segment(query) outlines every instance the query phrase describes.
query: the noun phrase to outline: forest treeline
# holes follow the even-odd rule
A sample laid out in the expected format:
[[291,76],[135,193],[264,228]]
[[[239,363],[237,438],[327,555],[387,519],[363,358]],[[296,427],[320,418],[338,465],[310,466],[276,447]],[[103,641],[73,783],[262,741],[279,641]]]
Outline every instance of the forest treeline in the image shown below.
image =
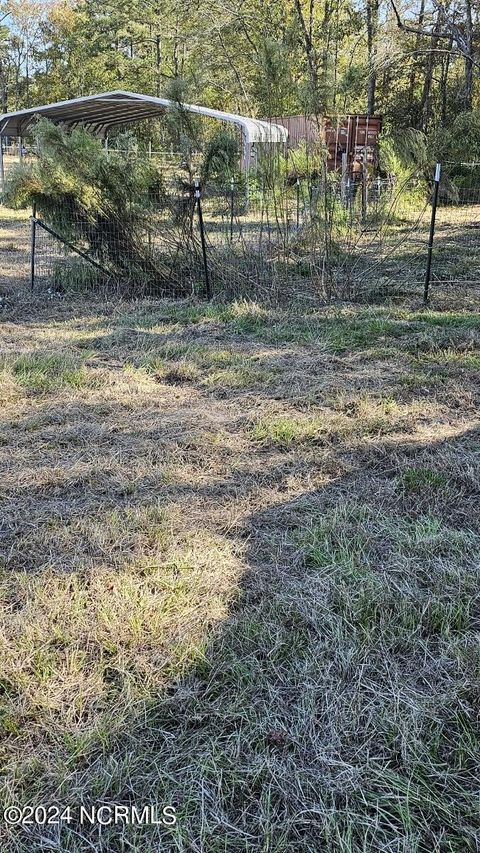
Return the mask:
[[413,4],[399,0],[230,0],[107,0],[64,0],[48,3],[29,0],[13,0],[3,5],[0,60],[0,101],[2,112],[110,89],[120,88],[165,96],[180,78],[188,99],[210,106],[264,117],[291,114],[343,114],[347,112],[381,113],[389,127],[411,127],[428,132],[450,124],[459,114],[476,110],[479,45],[478,5],[470,0],[416,0]]

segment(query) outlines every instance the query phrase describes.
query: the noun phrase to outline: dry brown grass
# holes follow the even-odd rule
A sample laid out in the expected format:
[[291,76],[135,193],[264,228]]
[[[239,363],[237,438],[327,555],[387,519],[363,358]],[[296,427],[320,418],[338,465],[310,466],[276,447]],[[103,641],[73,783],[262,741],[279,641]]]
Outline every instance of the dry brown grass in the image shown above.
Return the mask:
[[214,306],[161,302],[110,305],[64,300],[28,303],[11,298],[3,314],[1,364],[1,504],[0,729],[2,737],[3,804],[173,803],[179,820],[174,830],[153,826],[3,828],[2,850],[13,853],[33,850],[240,853],[474,851],[478,844],[478,672],[479,458],[478,427],[480,320],[476,313],[347,308],[289,315],[244,304]]

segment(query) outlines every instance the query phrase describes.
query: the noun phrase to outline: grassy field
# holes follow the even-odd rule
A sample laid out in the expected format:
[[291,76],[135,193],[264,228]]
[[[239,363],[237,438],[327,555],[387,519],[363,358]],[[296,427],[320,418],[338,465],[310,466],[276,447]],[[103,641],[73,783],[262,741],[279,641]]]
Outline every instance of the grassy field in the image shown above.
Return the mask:
[[[478,429],[480,322],[479,313],[350,307],[290,314],[240,302],[222,306],[164,302],[110,304],[46,297],[31,304],[9,295],[2,309],[1,404],[0,722],[3,805],[45,804],[71,807],[73,820],[44,826],[1,827],[3,852],[66,851],[249,853],[473,852],[479,845],[479,497],[480,445]],[[77,820],[81,804],[174,805],[177,825],[91,826]]]

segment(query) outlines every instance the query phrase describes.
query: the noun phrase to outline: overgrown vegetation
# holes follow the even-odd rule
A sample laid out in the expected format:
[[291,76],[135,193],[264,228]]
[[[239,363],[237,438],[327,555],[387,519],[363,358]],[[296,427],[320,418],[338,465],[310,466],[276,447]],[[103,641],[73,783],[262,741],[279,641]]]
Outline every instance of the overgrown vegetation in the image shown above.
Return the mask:
[[19,165],[11,176],[5,198],[7,203],[16,208],[35,205],[38,214],[63,237],[85,250],[103,267],[105,275],[127,280],[140,287],[144,280],[161,292],[168,289],[168,271],[151,252],[145,237],[146,226],[153,212],[168,204],[160,173],[148,159],[140,159],[127,148],[110,156],[103,150],[100,141],[82,128],[75,129],[70,133],[42,118],[36,126],[36,143],[40,153],[35,162]]
[[[190,127],[190,114],[174,102],[169,118],[188,142],[186,158],[180,171],[140,155],[130,137],[122,136],[108,153],[98,140],[81,128],[69,132],[42,119],[36,128],[38,157],[13,169],[5,196],[7,204],[18,209],[34,206],[38,215],[55,234],[38,230],[39,239],[43,239],[46,268],[39,274],[40,288],[60,291],[107,289],[130,295],[204,293],[206,272],[193,178],[198,173],[203,185],[203,233],[210,288],[224,299],[243,296],[280,304],[294,295],[324,302],[337,298],[383,298],[400,283],[403,287],[408,271],[384,291],[381,280],[389,281],[391,257],[404,251],[403,228],[418,228],[426,198],[424,182],[419,178],[375,189],[368,206],[361,200],[362,192],[345,196],[339,176],[331,171],[325,181],[325,151],[318,152],[317,170],[292,179],[287,167],[293,164],[279,152],[262,160],[250,174],[247,188],[244,176],[239,180],[237,143],[229,133],[219,131],[206,140],[195,172],[192,151],[195,129]],[[296,170],[305,165],[312,170],[311,151],[300,149],[293,161]],[[370,281],[369,268],[373,262],[378,267],[375,281]],[[36,242],[36,253],[42,266],[42,249]],[[75,250],[86,253],[87,257],[75,255]]]

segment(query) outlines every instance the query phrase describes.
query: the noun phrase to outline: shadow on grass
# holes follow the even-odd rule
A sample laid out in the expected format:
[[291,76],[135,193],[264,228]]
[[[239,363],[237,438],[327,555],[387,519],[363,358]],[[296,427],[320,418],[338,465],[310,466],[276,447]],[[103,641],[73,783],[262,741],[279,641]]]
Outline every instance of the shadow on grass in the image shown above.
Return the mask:
[[[299,394],[311,393],[316,376],[358,392],[374,381],[376,393],[392,385],[393,366],[358,357],[371,346],[418,348],[418,337],[444,344],[452,332],[468,341],[478,328],[477,315],[420,313],[408,319],[401,312],[288,318],[249,306],[169,305],[140,307],[126,315],[92,315],[90,325],[75,316],[62,341],[85,357],[115,366],[117,386],[87,385],[75,390],[55,387],[61,399],[30,395],[0,434],[4,452],[1,587],[5,614],[0,640],[5,669],[0,684],[0,723],[4,739],[4,803],[52,802],[72,806],[72,824],[3,830],[5,851],[49,850],[153,853],[158,850],[221,853],[394,850],[472,851],[479,820],[474,797],[477,764],[478,586],[478,431],[430,444],[380,434],[354,447],[343,436],[288,444],[253,442],[247,426],[260,407],[248,387],[230,390],[227,402],[195,381],[161,389],[157,398],[153,382],[141,393],[145,359],[196,359],[201,370],[248,359],[256,348],[261,369],[288,368],[282,388],[257,386],[261,402],[291,398],[295,358],[304,374]],[[82,826],[76,817],[81,804],[174,804],[179,822],[173,830],[155,826]],[[30,387],[43,360],[22,360]],[[135,381],[122,385],[126,362],[134,363]],[[62,305],[55,323],[66,319]]]
[[[422,446],[385,439],[359,453],[353,462],[345,446],[305,454],[251,446],[233,470],[237,448],[225,447],[217,468],[198,481],[181,480],[166,469],[182,448],[157,444],[159,433],[132,424],[128,436],[87,430],[72,472],[60,471],[72,449],[66,444],[57,457],[58,483],[18,485],[7,497],[21,506],[16,523],[4,528],[6,564],[2,572],[12,622],[28,634],[24,652],[32,657],[13,690],[7,673],[1,686],[7,759],[15,756],[17,768],[5,767],[5,801],[64,803],[77,815],[81,803],[170,804],[177,808],[177,827],[68,825],[5,831],[3,850],[122,851],[204,851],[209,853],[398,850],[474,851],[479,822],[476,810],[478,632],[478,430]],[[74,607],[98,614],[95,595],[104,617],[99,635],[77,615],[78,628],[69,626],[64,614]],[[143,454],[148,475],[136,476],[133,493],[124,479],[127,454]],[[40,568],[37,612],[31,605],[32,588],[23,574],[16,592],[8,573]],[[289,477],[305,478],[310,468],[323,482],[315,489],[299,486],[295,499],[283,499]],[[66,693],[59,705],[50,689],[51,668],[58,653],[64,662],[60,680]],[[60,567],[63,551],[73,556],[60,586],[52,584],[51,565]],[[205,462],[202,448],[193,440],[182,447],[189,464]],[[39,720],[32,716],[32,672],[44,701]],[[49,597],[56,593],[60,600],[42,629]],[[147,558],[133,569],[128,556],[144,549]],[[200,524],[209,532],[205,540],[188,538]],[[158,627],[159,607],[165,607],[167,627]],[[20,471],[26,455],[22,448],[13,461]],[[52,722],[51,730],[42,730],[42,714]],[[138,679],[145,679],[148,688],[141,697]],[[140,610],[129,605],[148,595]],[[91,426],[101,411],[88,413]],[[73,708],[67,712],[69,683]],[[234,507],[244,507],[237,522]],[[177,609],[186,594],[188,606]]]

